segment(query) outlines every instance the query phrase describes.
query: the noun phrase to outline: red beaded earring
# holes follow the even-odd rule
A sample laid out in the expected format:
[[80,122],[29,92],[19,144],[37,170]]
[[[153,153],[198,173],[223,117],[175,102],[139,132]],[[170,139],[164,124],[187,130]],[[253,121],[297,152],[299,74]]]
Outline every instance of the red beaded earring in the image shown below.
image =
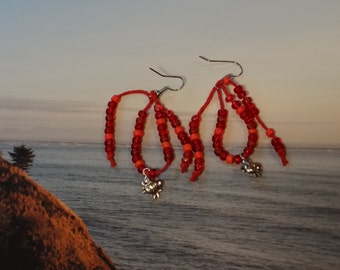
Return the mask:
[[[271,143],[281,160],[283,165],[287,165],[286,150],[281,138],[276,136],[274,129],[268,128],[259,116],[259,110],[242,86],[236,83],[232,78],[240,76],[243,72],[242,66],[237,61],[211,60],[202,56],[198,56],[202,59],[211,62],[224,62],[233,63],[239,66],[241,70],[238,75],[234,75],[230,74],[217,81],[215,85],[212,89],[207,99],[200,109],[191,119],[189,126],[189,131],[194,153],[194,162],[195,166],[190,180],[195,182],[205,169],[204,148],[199,132],[199,129],[201,120],[201,116],[210,103],[216,93],[218,97],[220,108],[217,113],[217,120],[212,138],[212,145],[215,153],[220,159],[228,164],[242,164],[241,170],[248,173],[254,177],[258,177],[262,175],[262,167],[260,163],[252,161],[250,157],[253,154],[259,138],[257,128],[259,123],[265,130],[267,137],[271,138]],[[232,154],[223,147],[223,137],[227,124],[228,111],[225,108],[225,103],[231,104],[231,107],[244,122],[248,131],[248,141],[246,146],[240,154]],[[231,85],[233,88],[233,93],[228,89]],[[225,95],[224,100],[222,95]]]
[[[185,79],[180,76],[164,75],[151,68],[150,69],[163,77],[177,78],[182,80],[182,85],[176,89],[170,88],[168,85],[160,90],[145,91],[147,90],[130,90],[117,95],[113,95],[111,99],[108,103],[108,108],[106,109],[105,138],[105,150],[107,157],[113,167],[117,166],[114,158],[115,148],[115,129],[116,111],[119,103],[122,97],[132,94],[141,94],[146,96],[149,100],[146,106],[142,109],[138,111],[132,138],[131,151],[132,160],[138,172],[144,175],[144,179],[141,184],[143,193],[150,194],[154,199],[159,198],[165,182],[157,177],[168,168],[174,159],[174,151],[170,141],[170,137],[168,127],[168,121],[171,124],[182,146],[183,152],[183,156],[181,164],[181,171],[184,173],[193,161],[193,155],[191,143],[189,136],[182,125],[180,120],[174,112],[168,109],[160,102],[159,97],[164,91],[169,90],[176,91],[182,89],[185,83]],[[163,167],[159,169],[154,169],[145,164],[142,154],[142,144],[145,126],[149,112],[152,106],[153,106],[156,123],[159,137],[163,151],[165,163]]]

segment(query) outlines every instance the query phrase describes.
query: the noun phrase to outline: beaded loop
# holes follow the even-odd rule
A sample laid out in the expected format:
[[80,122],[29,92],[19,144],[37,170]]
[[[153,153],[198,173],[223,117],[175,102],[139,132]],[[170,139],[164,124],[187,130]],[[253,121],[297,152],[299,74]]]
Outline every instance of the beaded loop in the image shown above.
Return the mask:
[[[201,120],[201,116],[212,100],[216,92],[218,97],[220,108],[217,113],[217,119],[213,136],[212,137],[212,144],[215,154],[223,161],[228,164],[243,164],[242,171],[247,172],[251,175],[257,177],[262,174],[262,168],[259,163],[251,161],[250,157],[254,152],[258,142],[259,137],[257,128],[259,123],[264,128],[267,137],[271,138],[271,142],[281,161],[284,166],[288,164],[286,157],[286,150],[281,138],[276,137],[274,129],[267,127],[259,116],[259,111],[252,99],[248,95],[247,91],[240,85],[235,82],[230,76],[226,76],[217,82],[210,92],[209,96],[198,112],[192,118],[189,124],[189,131],[194,153],[194,159],[195,167],[190,180],[195,182],[205,169],[204,148],[199,133],[199,128]],[[246,146],[241,153],[233,155],[223,148],[223,138],[227,123],[228,112],[224,107],[225,103],[230,104],[232,108],[236,113],[244,122],[248,131],[248,140]],[[230,85],[234,87],[232,93],[227,90]],[[223,93],[225,97],[223,100]]]
[[[178,117],[174,112],[167,109],[159,100],[159,95],[154,91],[148,92],[144,90],[130,90],[118,95],[114,95],[108,103],[106,111],[106,120],[104,134],[106,155],[112,167],[117,166],[114,158],[115,148],[115,131],[116,113],[118,105],[122,97],[132,94],[141,94],[146,96],[149,100],[148,104],[142,109],[138,111],[132,136],[131,149],[131,159],[137,171],[146,177],[142,183],[143,193],[151,194],[155,199],[158,198],[164,184],[163,180],[159,180],[158,176],[168,168],[174,159],[174,150],[170,141],[170,136],[168,128],[168,122],[174,128],[176,135],[182,146],[183,152],[183,156],[180,170],[184,173],[193,161],[193,155],[190,138]],[[163,154],[165,163],[163,167],[159,169],[154,169],[147,165],[143,158],[142,151],[142,144],[144,135],[146,122],[149,115],[149,111],[153,106],[153,109],[160,142],[163,150]]]

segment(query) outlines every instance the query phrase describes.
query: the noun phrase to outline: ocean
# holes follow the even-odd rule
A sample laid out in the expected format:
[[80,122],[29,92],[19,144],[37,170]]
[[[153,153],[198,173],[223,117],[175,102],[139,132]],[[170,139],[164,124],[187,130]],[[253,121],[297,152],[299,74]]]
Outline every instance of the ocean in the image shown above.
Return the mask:
[[[206,149],[207,166],[205,172],[197,182],[189,182],[192,166],[188,173],[180,173],[178,160],[160,177],[166,182],[160,199],[154,200],[148,195],[142,194],[140,182],[144,179],[136,171],[130,160],[130,151],[128,147],[118,146],[116,155],[117,167],[111,168],[105,157],[102,144],[44,143],[25,143],[34,150],[36,157],[28,174],[35,180],[58,197],[74,210],[85,222],[95,242],[103,248],[114,261],[118,269],[209,269],[335,269],[340,269],[340,149],[304,149],[300,148],[288,149],[288,157],[290,164],[286,167],[282,167],[279,159],[272,148],[257,149],[253,160],[261,162],[264,168],[263,177],[254,178],[241,172],[238,166],[227,165],[214,156],[210,148]],[[162,153],[158,147],[146,147],[143,153],[146,163],[154,167],[163,165]],[[8,151],[12,151],[13,142],[0,142],[0,148],[3,152],[3,156],[9,160]],[[176,152],[179,161],[181,154],[178,148]],[[236,146],[233,151],[238,152]]]

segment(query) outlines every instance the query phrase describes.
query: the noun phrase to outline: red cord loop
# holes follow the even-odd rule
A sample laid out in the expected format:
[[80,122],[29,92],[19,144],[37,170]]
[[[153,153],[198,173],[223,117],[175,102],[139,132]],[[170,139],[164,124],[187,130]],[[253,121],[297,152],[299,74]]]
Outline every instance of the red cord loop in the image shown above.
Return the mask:
[[[170,137],[168,127],[168,121],[174,129],[177,136],[182,145],[183,151],[183,156],[181,166],[181,171],[184,173],[193,161],[193,154],[190,139],[179,119],[174,112],[167,109],[164,105],[160,103],[157,93],[155,91],[135,90],[129,90],[118,95],[114,95],[108,103],[108,106],[106,112],[106,119],[104,135],[105,143],[105,150],[107,158],[110,162],[112,167],[117,166],[114,157],[116,143],[115,140],[115,131],[116,113],[118,105],[122,97],[134,94],[141,94],[147,96],[149,100],[148,104],[141,110],[139,110],[135,123],[135,128],[133,132],[131,148],[131,159],[135,167],[139,173],[144,175],[150,179],[154,179],[167,169],[174,159],[174,150],[170,141]],[[145,162],[142,155],[142,145],[144,134],[145,126],[150,110],[153,105],[153,107],[158,133],[163,152],[164,159],[165,163],[163,167],[159,169],[151,169]]]
[[[271,138],[271,142],[274,148],[281,160],[284,166],[288,164],[286,157],[286,149],[280,137],[276,137],[274,129],[267,127],[259,116],[259,111],[252,99],[248,95],[247,91],[243,89],[243,87],[227,76],[217,82],[210,92],[207,99],[200,109],[197,114],[193,116],[189,124],[189,131],[194,153],[194,161],[195,167],[190,180],[195,181],[203,173],[205,168],[204,149],[199,133],[199,129],[201,120],[201,116],[212,100],[216,92],[219,100],[220,108],[217,114],[217,120],[212,138],[212,145],[214,149],[214,153],[222,160],[229,164],[239,164],[244,160],[249,158],[254,152],[259,138],[257,128],[259,123],[265,130],[267,137]],[[234,155],[225,150],[223,146],[223,137],[227,124],[228,111],[225,109],[224,102],[230,104],[232,108],[244,122],[248,131],[248,140],[246,146],[241,153]],[[229,92],[228,86],[233,86],[233,93]],[[223,93],[225,97],[223,101]]]

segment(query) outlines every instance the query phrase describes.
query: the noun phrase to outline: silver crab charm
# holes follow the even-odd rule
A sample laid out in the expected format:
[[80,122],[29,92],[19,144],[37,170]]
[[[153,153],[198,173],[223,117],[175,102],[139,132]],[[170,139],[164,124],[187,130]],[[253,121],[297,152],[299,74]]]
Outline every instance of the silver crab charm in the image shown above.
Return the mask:
[[262,176],[262,173],[263,171],[261,163],[255,162],[254,162],[249,158],[244,158],[242,161],[241,171],[245,173],[247,173],[254,177],[258,177]]
[[155,199],[159,198],[163,188],[164,182],[164,181],[158,178],[152,179],[151,179],[146,176],[145,176],[144,180],[141,182],[143,194],[149,194]]

